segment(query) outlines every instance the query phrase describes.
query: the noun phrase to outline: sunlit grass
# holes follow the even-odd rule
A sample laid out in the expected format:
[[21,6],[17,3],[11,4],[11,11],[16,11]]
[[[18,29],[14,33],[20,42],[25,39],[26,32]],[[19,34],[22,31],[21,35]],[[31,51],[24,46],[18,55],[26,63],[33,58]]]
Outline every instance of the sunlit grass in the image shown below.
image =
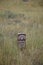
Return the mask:
[[[31,4],[28,4],[24,5],[26,4],[22,2],[20,3],[15,2],[17,3],[15,3],[9,0],[10,1],[7,1],[1,2],[0,7],[3,7],[1,8],[0,9],[0,65],[37,65],[38,62],[38,65],[39,65],[39,61],[40,63],[40,65],[42,64],[43,65],[43,50],[42,52],[43,48],[43,8],[38,6],[36,7],[33,6],[32,8]],[[22,32],[26,34],[26,49],[25,49],[22,51],[18,48],[17,43],[17,34],[20,32]]]

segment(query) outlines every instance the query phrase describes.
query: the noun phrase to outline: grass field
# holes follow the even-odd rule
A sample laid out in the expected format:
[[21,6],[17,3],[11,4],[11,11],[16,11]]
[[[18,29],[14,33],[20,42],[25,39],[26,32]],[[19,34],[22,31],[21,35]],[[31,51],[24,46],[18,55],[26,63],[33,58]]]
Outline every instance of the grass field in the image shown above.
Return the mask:
[[[30,3],[26,3],[20,2],[19,1],[17,2],[10,0],[12,1],[8,0],[9,1],[5,0],[3,1],[5,2],[1,1],[0,2],[0,65],[43,65],[43,7],[39,6],[40,5],[34,6],[33,7],[31,1]],[[25,49],[22,51],[18,48],[17,43],[17,34],[20,32],[27,34],[26,35],[26,49]]]

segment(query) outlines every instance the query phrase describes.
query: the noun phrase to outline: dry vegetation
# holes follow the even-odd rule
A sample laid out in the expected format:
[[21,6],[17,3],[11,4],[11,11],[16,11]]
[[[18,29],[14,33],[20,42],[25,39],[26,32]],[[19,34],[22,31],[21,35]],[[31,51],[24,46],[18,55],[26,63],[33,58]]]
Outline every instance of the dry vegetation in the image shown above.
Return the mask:
[[[5,0],[7,1],[4,0],[4,2],[2,1],[0,1],[1,2],[0,7],[0,65],[43,65],[43,9],[41,6],[40,8],[38,4],[37,6],[35,5],[34,7],[34,3],[32,6],[31,3],[29,5],[26,1],[26,3],[21,2],[19,3],[20,2],[16,3],[18,2],[15,3],[11,0],[12,1],[8,0],[9,1]],[[17,36],[18,32],[22,32],[26,33],[26,49],[25,49],[22,51],[18,48],[17,43]],[[34,1],[35,3],[35,0]]]

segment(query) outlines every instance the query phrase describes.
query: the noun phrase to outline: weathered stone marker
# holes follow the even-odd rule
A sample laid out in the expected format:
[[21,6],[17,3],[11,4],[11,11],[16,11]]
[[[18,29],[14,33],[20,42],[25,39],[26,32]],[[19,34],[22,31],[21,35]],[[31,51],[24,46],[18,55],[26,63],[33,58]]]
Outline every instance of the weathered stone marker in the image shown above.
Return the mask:
[[17,39],[18,43],[18,47],[21,49],[26,48],[26,34],[22,33],[18,33],[18,38]]

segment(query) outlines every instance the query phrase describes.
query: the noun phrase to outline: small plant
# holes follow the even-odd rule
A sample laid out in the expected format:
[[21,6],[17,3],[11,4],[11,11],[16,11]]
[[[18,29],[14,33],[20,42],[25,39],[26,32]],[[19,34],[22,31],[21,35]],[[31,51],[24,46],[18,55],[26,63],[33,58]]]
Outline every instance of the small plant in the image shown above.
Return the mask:
[[2,48],[4,44],[4,37],[2,33],[0,33],[0,47]]
[[43,6],[43,0],[40,0],[39,5],[42,6]]
[[22,23],[20,20],[15,20],[16,25],[17,24]]
[[10,11],[5,11],[5,15],[4,13],[5,18],[12,19],[17,17],[18,16]]
[[28,2],[28,0],[23,0],[23,2]]

